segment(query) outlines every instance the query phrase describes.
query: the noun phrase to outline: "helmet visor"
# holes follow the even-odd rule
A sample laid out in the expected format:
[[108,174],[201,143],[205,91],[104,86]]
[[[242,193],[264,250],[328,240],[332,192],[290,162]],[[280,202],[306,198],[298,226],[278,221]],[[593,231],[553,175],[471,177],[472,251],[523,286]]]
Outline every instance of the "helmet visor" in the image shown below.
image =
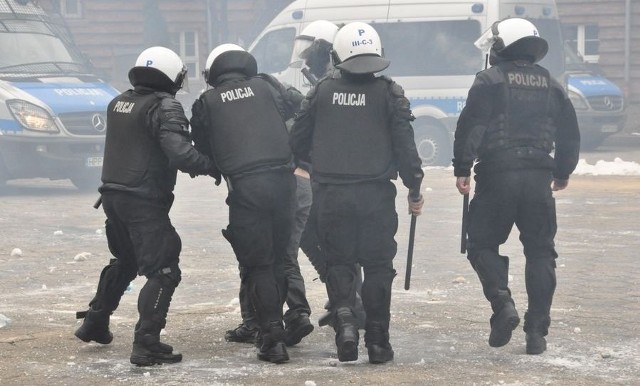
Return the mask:
[[293,54],[294,61],[302,60],[306,58],[306,54],[308,53],[308,49],[312,46],[314,41],[314,37],[303,35],[298,35],[295,39],[294,43]]

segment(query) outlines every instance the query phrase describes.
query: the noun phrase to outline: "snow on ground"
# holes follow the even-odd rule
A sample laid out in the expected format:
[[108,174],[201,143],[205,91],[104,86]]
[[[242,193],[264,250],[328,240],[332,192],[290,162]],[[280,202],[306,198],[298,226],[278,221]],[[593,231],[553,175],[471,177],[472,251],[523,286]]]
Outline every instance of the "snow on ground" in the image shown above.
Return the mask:
[[640,175],[640,165],[636,162],[631,162],[625,161],[617,157],[612,161],[599,160],[592,165],[587,163],[585,159],[580,159],[576,168],[573,174],[578,175],[615,175],[619,176],[628,175],[633,175],[635,176]]
[[[636,176],[640,175],[640,164],[636,162],[625,161],[618,157],[617,157],[612,161],[599,160],[593,164],[589,164],[585,159],[580,159],[576,168],[573,174],[576,175],[592,175],[623,176],[627,175],[632,176]],[[448,170],[453,171],[453,166],[447,167],[426,167],[425,170]]]

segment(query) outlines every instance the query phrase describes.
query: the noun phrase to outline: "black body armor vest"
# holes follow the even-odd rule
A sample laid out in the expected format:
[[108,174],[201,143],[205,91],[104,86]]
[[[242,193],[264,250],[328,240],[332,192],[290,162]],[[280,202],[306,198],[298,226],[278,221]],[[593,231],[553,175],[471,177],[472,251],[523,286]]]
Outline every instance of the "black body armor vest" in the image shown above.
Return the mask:
[[339,79],[328,79],[319,84],[316,97],[316,121],[313,134],[313,147],[311,155],[314,172],[320,175],[331,176],[375,178],[380,177],[388,177],[393,158],[391,136],[388,126],[389,116],[387,101],[389,83],[380,77],[374,81],[357,83],[343,78]]
[[292,154],[288,141],[288,133],[283,119],[279,112],[269,85],[265,80],[257,77],[247,79],[228,81],[204,94],[204,99],[207,106],[210,131],[211,147],[216,164],[221,173],[229,176],[246,172],[263,167],[286,165],[292,161]]
[[113,183],[130,187],[139,186],[154,161],[158,163],[168,164],[168,161],[157,144],[150,135],[150,130],[147,126],[146,117],[149,109],[161,99],[153,93],[145,95],[135,94],[132,89],[111,100],[107,113],[108,128],[106,134],[102,179],[103,183]]
[[551,79],[548,71],[540,66],[515,62],[506,62],[498,65],[502,71],[502,77],[504,105],[503,111],[497,111],[489,125],[481,154],[489,155],[497,151],[521,147],[531,147],[551,152],[556,129],[550,115],[553,110],[551,104]]

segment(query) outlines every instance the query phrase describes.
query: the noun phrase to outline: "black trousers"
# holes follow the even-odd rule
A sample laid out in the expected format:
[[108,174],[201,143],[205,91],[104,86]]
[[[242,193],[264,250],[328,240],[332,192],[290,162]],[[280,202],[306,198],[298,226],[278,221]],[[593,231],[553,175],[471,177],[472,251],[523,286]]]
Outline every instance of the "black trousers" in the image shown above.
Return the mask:
[[[286,255],[284,257],[284,273],[287,286],[286,302],[288,308],[284,315],[284,320],[286,324],[298,318],[300,314],[304,313],[310,315],[311,309],[306,297],[306,292],[303,275],[301,274],[298,259],[298,252],[300,245],[300,238],[308,218],[312,200],[311,191],[311,187],[309,179],[296,175],[296,209]],[[247,287],[241,279],[241,284],[239,294],[241,313],[243,323],[251,327],[257,326],[257,321],[254,309],[250,300]],[[239,276],[243,277],[242,267]]]
[[323,251],[327,259],[327,277],[326,284],[330,302],[335,308],[354,307],[357,282],[356,264],[360,264],[364,271],[364,281],[362,285],[362,298],[368,322],[381,322],[388,326],[390,314],[391,286],[395,273],[393,262],[397,249],[397,244],[394,238],[397,231],[398,221],[395,205],[396,187],[390,180],[350,184],[314,184],[313,197],[317,212],[315,228]]
[[557,229],[555,203],[550,187],[552,176],[549,170],[518,170],[480,174],[475,177],[476,183],[475,194],[470,203],[468,235],[468,258],[480,278],[485,296],[491,302],[494,313],[501,309],[505,301],[509,301],[511,293],[508,284],[508,257],[499,255],[499,246],[506,242],[514,224],[518,227],[526,259],[525,278],[528,297],[528,311],[526,317],[532,321],[528,324],[547,324],[552,300],[556,285],[555,268],[556,254],[554,240]]
[[140,317],[136,330],[140,330],[140,335],[149,334],[158,335],[165,322],[172,295],[181,280],[181,273],[179,267],[179,255],[181,251],[181,240],[169,218],[171,203],[151,200],[122,192],[107,192],[102,195],[103,201],[103,208],[107,217],[105,224],[109,249],[114,257],[101,273],[96,295],[90,304],[93,308],[113,312],[118,306],[124,292],[131,281],[139,274],[147,277],[147,282],[140,291],[138,302]]
[[255,310],[259,324],[264,327],[269,321],[282,321],[282,307],[286,293],[286,283],[284,275],[284,260],[290,237],[295,207],[295,197],[296,183],[293,173],[286,171],[275,171],[249,175],[229,180],[230,191],[226,201],[229,206],[229,224],[224,234],[231,244],[241,269],[241,286],[245,284],[251,304]]

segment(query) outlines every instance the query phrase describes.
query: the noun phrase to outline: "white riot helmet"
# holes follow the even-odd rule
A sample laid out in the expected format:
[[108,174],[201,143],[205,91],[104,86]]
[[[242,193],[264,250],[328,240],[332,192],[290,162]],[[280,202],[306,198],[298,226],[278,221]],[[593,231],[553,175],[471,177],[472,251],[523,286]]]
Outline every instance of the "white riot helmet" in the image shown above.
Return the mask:
[[540,36],[538,31],[534,24],[525,19],[519,18],[509,18],[495,23],[474,43],[477,47],[486,52],[492,49],[499,57],[507,57],[528,56],[532,58],[534,63],[539,61],[545,56],[548,51],[548,43]]
[[333,44],[335,36],[338,31],[338,26],[331,22],[326,20],[316,20],[307,25],[295,39],[294,46],[294,51],[295,57],[301,58],[305,58],[305,53],[312,45],[316,41],[324,41],[329,45]]
[[133,68],[129,71],[129,79],[134,86],[138,83],[142,83],[152,86],[164,86],[162,78],[162,74],[173,84],[175,92],[183,87],[184,82],[186,78],[187,69],[180,57],[173,51],[165,47],[157,46],[145,49],[138,57]]
[[336,67],[344,71],[355,74],[362,74],[379,72],[389,67],[390,61],[384,58],[380,39],[378,34],[372,26],[362,22],[354,22],[346,25],[339,30],[336,35],[334,41],[332,54],[332,58]]
[[[249,76],[253,76],[257,74],[257,64],[252,56],[245,49],[238,45],[231,43],[227,43],[216,46],[210,53],[205,63],[204,77],[206,82],[211,84],[212,81],[221,73],[234,70],[242,72]],[[223,63],[219,63],[224,53],[228,60]],[[228,52],[236,52],[241,54],[239,55],[229,55]]]

